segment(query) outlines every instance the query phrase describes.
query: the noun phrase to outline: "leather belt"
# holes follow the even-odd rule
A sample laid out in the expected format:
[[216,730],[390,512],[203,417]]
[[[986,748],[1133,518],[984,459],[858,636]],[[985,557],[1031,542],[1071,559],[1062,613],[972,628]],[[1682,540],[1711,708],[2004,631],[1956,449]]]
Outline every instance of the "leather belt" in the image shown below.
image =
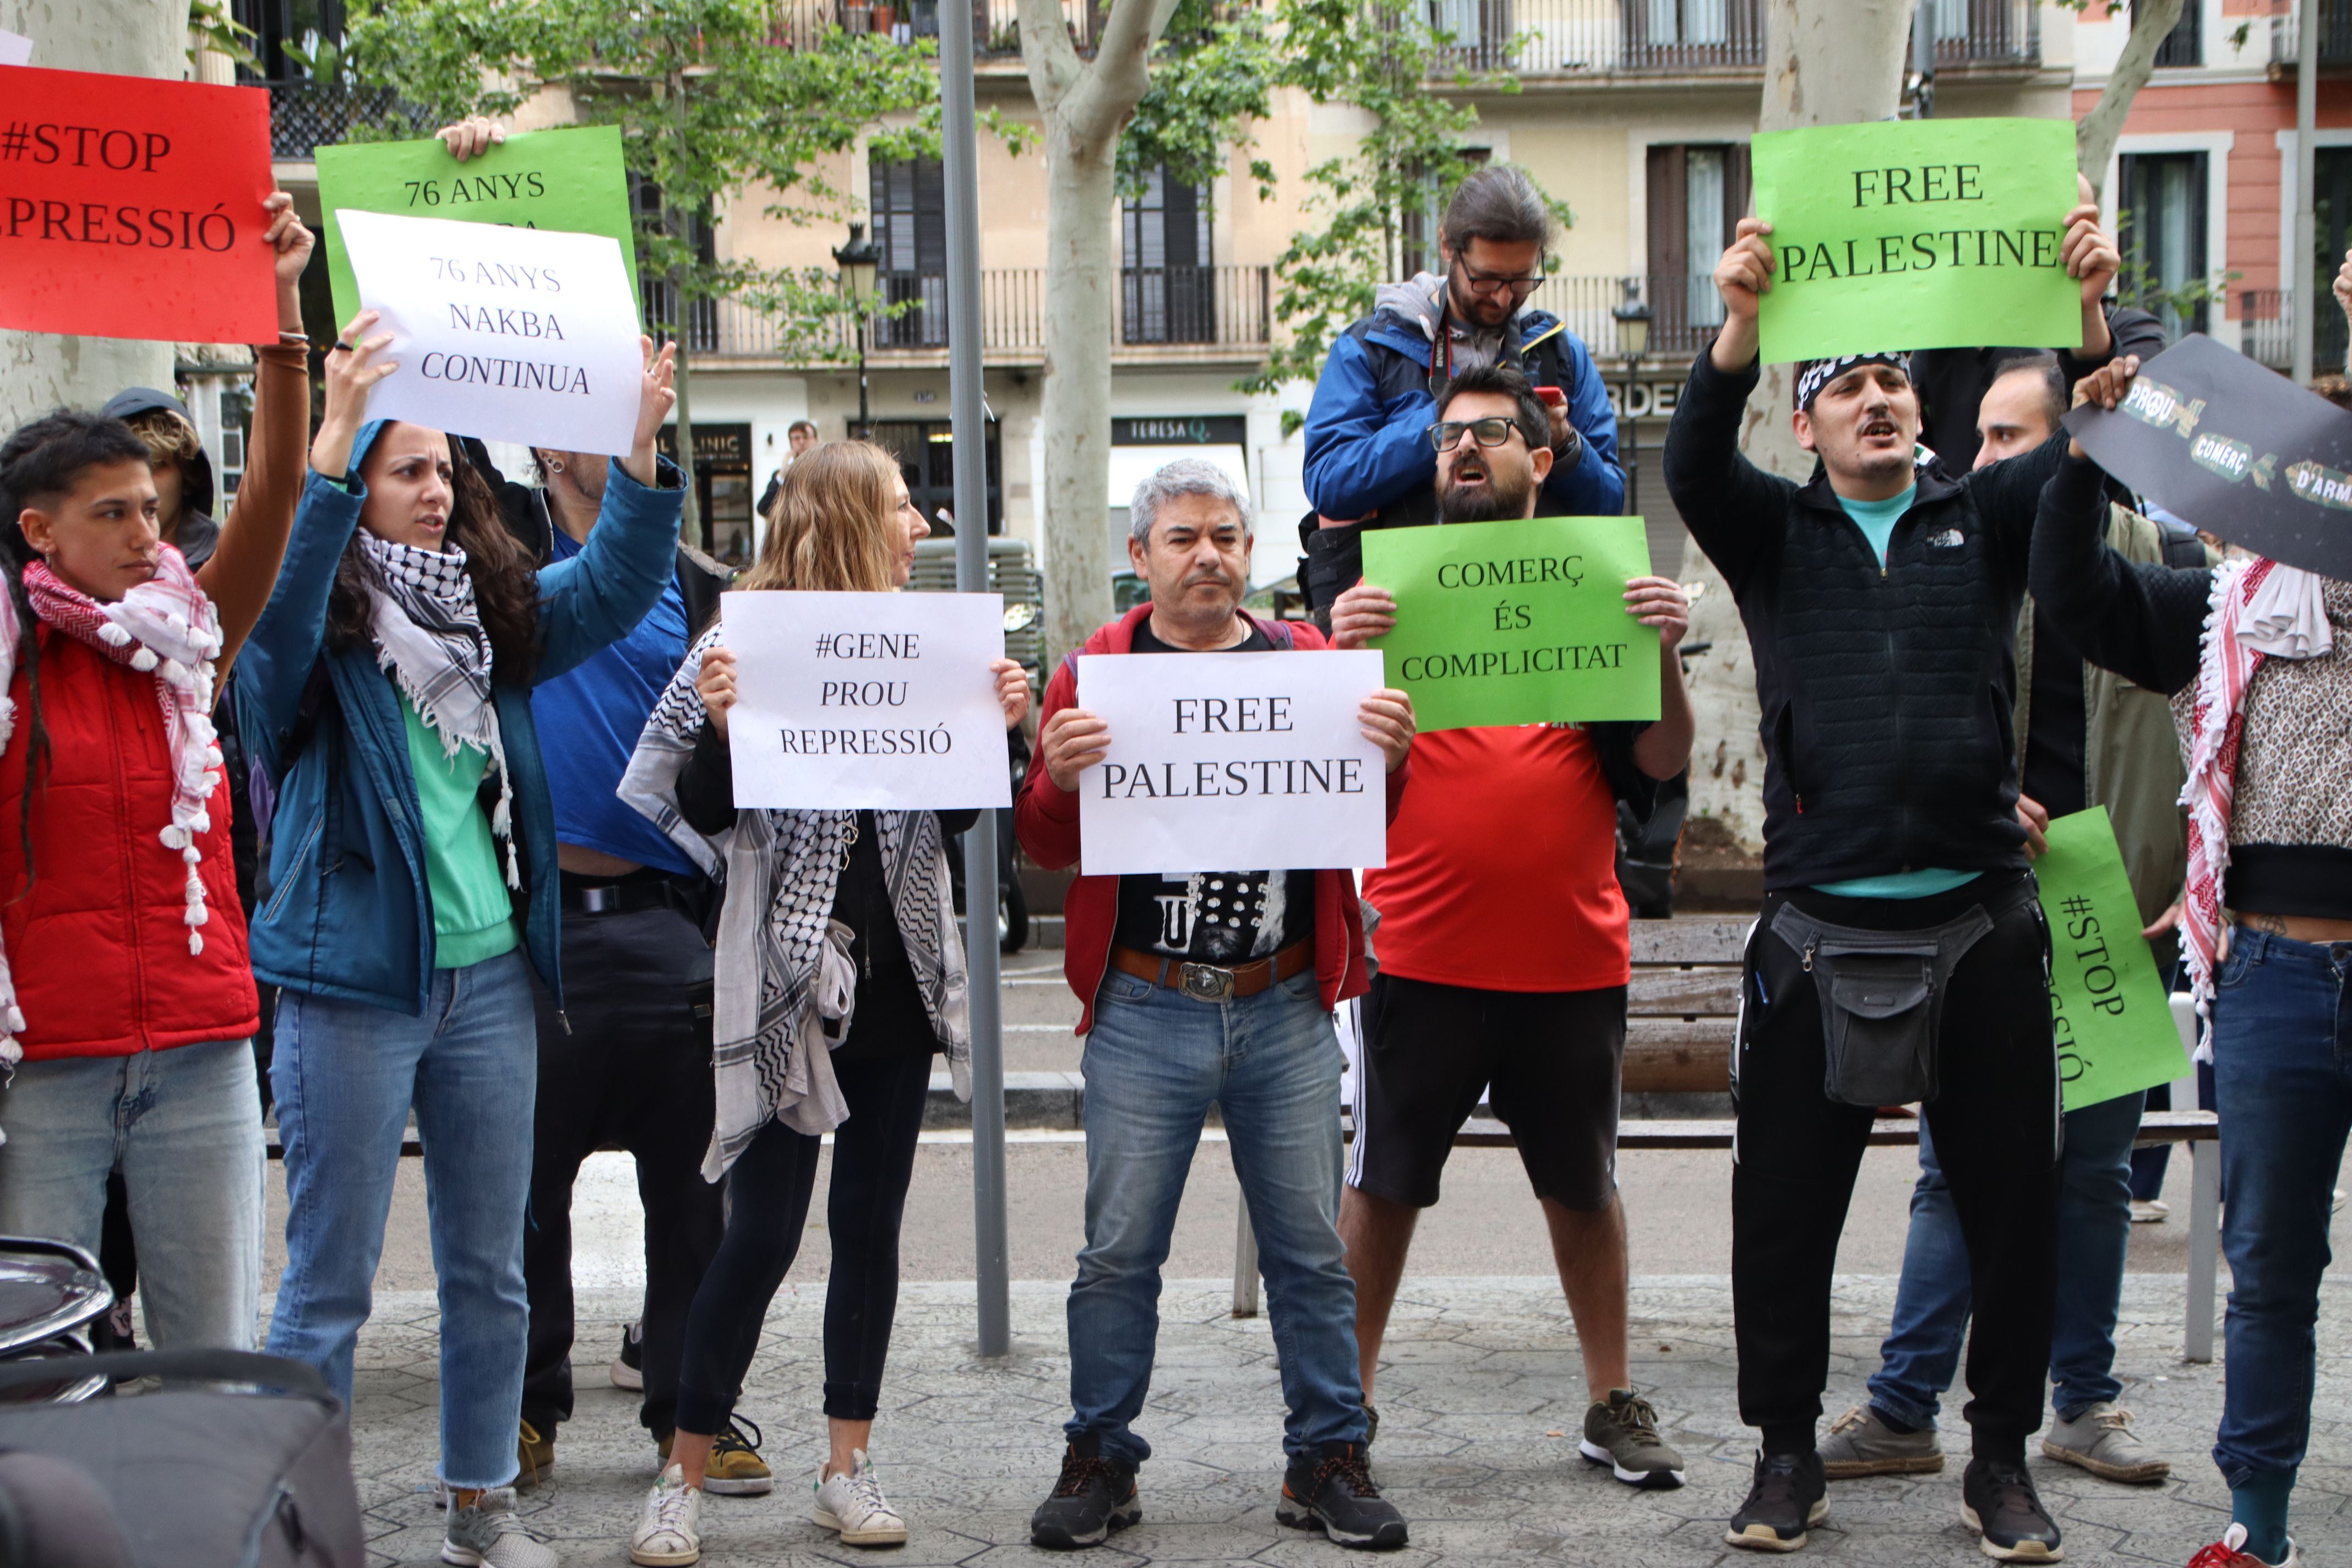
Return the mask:
[[582,886],[566,878],[560,890],[560,904],[566,911],[593,915],[614,914],[669,907],[669,889],[666,881],[648,881]]
[[1108,963],[1116,970],[1178,991],[1188,997],[1207,1002],[1222,1002],[1255,995],[1307,968],[1313,963],[1312,938],[1299,940],[1266,958],[1230,968],[1151,954],[1118,945],[1111,947]]

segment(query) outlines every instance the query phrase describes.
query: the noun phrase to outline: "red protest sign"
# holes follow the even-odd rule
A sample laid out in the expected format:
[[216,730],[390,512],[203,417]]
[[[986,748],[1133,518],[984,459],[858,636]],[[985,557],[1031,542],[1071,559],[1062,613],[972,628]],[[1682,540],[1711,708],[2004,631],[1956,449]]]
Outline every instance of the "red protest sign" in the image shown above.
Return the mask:
[[272,248],[262,237],[268,222],[262,205],[272,191],[268,98],[264,90],[30,68],[11,68],[0,100],[0,328],[132,339],[212,342],[272,342],[278,334]]

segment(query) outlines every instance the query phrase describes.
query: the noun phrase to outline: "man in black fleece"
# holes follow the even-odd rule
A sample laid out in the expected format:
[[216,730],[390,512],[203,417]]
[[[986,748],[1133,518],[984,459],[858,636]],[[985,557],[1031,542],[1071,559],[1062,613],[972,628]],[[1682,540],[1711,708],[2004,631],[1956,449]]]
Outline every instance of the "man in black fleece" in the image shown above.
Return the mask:
[[[1975,1457],[1964,1480],[1965,1514],[1996,1558],[2050,1560],[2060,1539],[2023,1467],[2024,1440],[2041,1425],[2052,1329],[2059,1091],[2044,975],[2048,942],[2017,815],[2014,640],[2039,491],[2060,462],[2062,440],[1957,478],[1916,455],[1920,409],[1900,354],[1811,363],[1800,376],[1795,435],[1822,462],[1804,487],[1760,471],[1738,450],[1745,402],[1757,379],[1758,306],[1774,268],[1767,225],[1747,218],[1715,271],[1727,324],[1695,369],[1668,433],[1664,467],[1675,504],[1738,602],[1754,652],[1766,752],[1766,901],[1746,952],[1742,1019],[1735,1058],[1734,1298],[1742,1418],[1763,1433],[1752,1489],[1726,1538],[1737,1546],[1789,1552],[1827,1514],[1815,1430],[1828,1364],[1830,1293],[1836,1247],[1877,1098],[1857,1079],[1833,1100],[1823,1015],[1833,967],[1845,968],[1834,994],[1879,1016],[1853,1030],[1941,1049],[1939,1071],[1893,1099],[1922,1098],[1968,1243],[1977,1314],[1968,1368]],[[2063,249],[2070,272],[2102,289],[2114,255],[2078,208]],[[1838,953],[1839,931],[1866,946],[1877,932],[1916,932],[1921,958],[1853,961]]]

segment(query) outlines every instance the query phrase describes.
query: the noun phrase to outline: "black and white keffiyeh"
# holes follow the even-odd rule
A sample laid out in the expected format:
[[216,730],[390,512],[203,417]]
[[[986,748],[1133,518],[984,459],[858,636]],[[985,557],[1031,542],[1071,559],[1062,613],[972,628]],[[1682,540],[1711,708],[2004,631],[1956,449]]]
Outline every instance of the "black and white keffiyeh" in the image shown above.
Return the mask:
[[[694,644],[650,716],[618,790],[619,797],[649,819],[726,889],[715,955],[714,1047],[716,1124],[701,1171],[717,1182],[772,1117],[808,1135],[831,1131],[849,1114],[830,1066],[830,1049],[847,1037],[855,994],[846,928],[830,918],[839,876],[848,858],[856,813],[835,810],[740,810],[731,829],[708,839],[684,822],[675,792],[708,713],[694,683],[705,651],[720,641],[715,626]],[[944,1049],[958,1098],[970,1099],[969,993],[963,953],[953,919],[949,870],[937,816],[929,811],[875,813],[889,900],[931,1026]]]
[[504,847],[505,879],[509,889],[520,888],[519,866],[511,832],[511,785],[492,694],[492,647],[480,619],[465,551],[454,545],[438,552],[361,534],[362,546],[373,571],[370,590],[373,632],[379,665],[390,673],[429,729],[440,737],[445,757],[455,757],[462,745],[472,745],[486,752],[499,778],[499,798],[490,822],[494,835]]
[[1890,365],[1909,374],[1909,360],[1906,353],[1879,352],[1840,356],[1804,362],[1801,367],[1796,392],[1796,407],[1802,411],[1810,411],[1820,393],[1831,381],[1859,365],[1881,363]]

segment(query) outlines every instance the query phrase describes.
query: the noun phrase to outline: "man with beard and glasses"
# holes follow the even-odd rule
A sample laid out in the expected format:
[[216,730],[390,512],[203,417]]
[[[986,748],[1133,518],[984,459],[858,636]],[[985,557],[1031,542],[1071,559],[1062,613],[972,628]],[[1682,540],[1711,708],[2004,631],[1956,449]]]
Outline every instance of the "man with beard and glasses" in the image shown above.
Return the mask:
[[1526,174],[1513,165],[1493,165],[1473,172],[1452,195],[1440,224],[1439,247],[1445,269],[1379,289],[1374,313],[1346,329],[1330,349],[1306,419],[1304,483],[1316,510],[1302,521],[1299,584],[1318,624],[1326,626],[1336,596],[1360,578],[1362,530],[1430,523],[1437,519],[1436,462],[1425,434],[1448,384],[1470,370],[1502,363],[1554,394],[1535,442],[1554,455],[1540,475],[1546,515],[1615,515],[1623,510],[1624,488],[1608,392],[1585,344],[1557,318],[1526,303],[1543,279],[1544,252],[1556,226],[1549,204]]
[[[1630,972],[1629,910],[1613,869],[1617,795],[1647,795],[1686,766],[1696,725],[1675,651],[1687,626],[1688,600],[1673,580],[1643,575],[1625,584],[1626,612],[1660,632],[1662,719],[1654,722],[1463,728],[1416,736],[1414,788],[1391,827],[1387,867],[1366,873],[1366,898],[1380,910],[1379,970],[1361,1008],[1363,1058],[1353,1085],[1356,1133],[1339,1224],[1357,1288],[1360,1366],[1369,1413],[1382,1337],[1420,1212],[1438,1203],[1440,1177],[1456,1133],[1484,1096],[1511,1131],[1546,1219],[1564,1292],[1577,1326],[1589,1394],[1580,1452],[1630,1486],[1669,1489],[1684,1483],[1684,1458],[1660,1436],[1653,1407],[1633,1389],[1627,1340],[1628,1241],[1613,1170]],[[1446,523],[1537,517],[1552,459],[1542,405],[1519,371],[1488,364],[1456,376],[1426,437],[1436,452],[1438,512]],[[1335,646],[1356,648],[1395,626],[1397,605],[1386,590],[1364,582],[1341,594],[1333,609]]]
[[[1363,1455],[1368,1433],[1358,1379],[1354,1291],[1334,1222],[1341,1178],[1340,1057],[1330,1013],[1367,984],[1362,915],[1350,871],[1240,869],[1189,875],[1080,875],[1066,896],[1066,977],[1082,1002],[1087,1157],[1086,1242],[1067,1304],[1072,1412],[1060,1479],[1032,1518],[1032,1542],[1051,1549],[1094,1547],[1142,1517],[1134,1478],[1150,1446],[1132,1430],[1150,1384],[1162,1265],[1208,1110],[1219,1109],[1260,1249],[1287,1415],[1278,1521],[1351,1546],[1387,1549],[1406,1544],[1407,1522],[1373,1486]],[[1040,866],[1055,869],[1082,860],[1079,787],[1112,742],[1106,721],[1076,705],[1076,658],[1149,653],[1198,655],[1323,648],[1323,636],[1304,623],[1262,620],[1242,610],[1252,546],[1248,499],[1222,468],[1193,458],[1167,464],[1138,487],[1131,504],[1130,563],[1150,589],[1150,601],[1098,630],[1056,669],[1045,689],[1040,739],[1014,808],[1019,842]],[[1379,689],[1359,706],[1359,725],[1385,756],[1390,818],[1402,797],[1414,720],[1404,692]]]
[[[1664,470],[1675,507],[1735,595],[1754,650],[1765,755],[1765,900],[1747,947],[1734,1072],[1733,1289],[1741,1418],[1762,1432],[1752,1487],[1726,1536],[1735,1547],[1790,1552],[1826,1517],[1824,1468],[1814,1439],[1830,1354],[1830,1297],[1838,1241],[1876,1105],[1921,1101],[1968,1249],[1974,1322],[1967,1367],[1974,1456],[1963,1479],[1964,1515],[1987,1553],[2001,1560],[2053,1561],[2061,1539],[2024,1467],[2024,1442],[2042,1424],[2053,1327],[2061,1100],[2045,972],[2049,945],[2019,814],[2016,634],[2040,491],[2060,467],[2064,437],[1956,478],[1919,452],[1919,403],[1902,354],[1865,353],[1802,364],[1796,380],[1795,438],[1821,460],[1804,486],[1759,470],[1738,449],[1748,398],[1758,379],[1758,308],[1776,266],[1767,222],[1747,217],[1715,270],[1727,321],[1694,369],[1667,435]],[[2069,215],[2061,259],[2086,289],[2115,254],[2081,211]]]

